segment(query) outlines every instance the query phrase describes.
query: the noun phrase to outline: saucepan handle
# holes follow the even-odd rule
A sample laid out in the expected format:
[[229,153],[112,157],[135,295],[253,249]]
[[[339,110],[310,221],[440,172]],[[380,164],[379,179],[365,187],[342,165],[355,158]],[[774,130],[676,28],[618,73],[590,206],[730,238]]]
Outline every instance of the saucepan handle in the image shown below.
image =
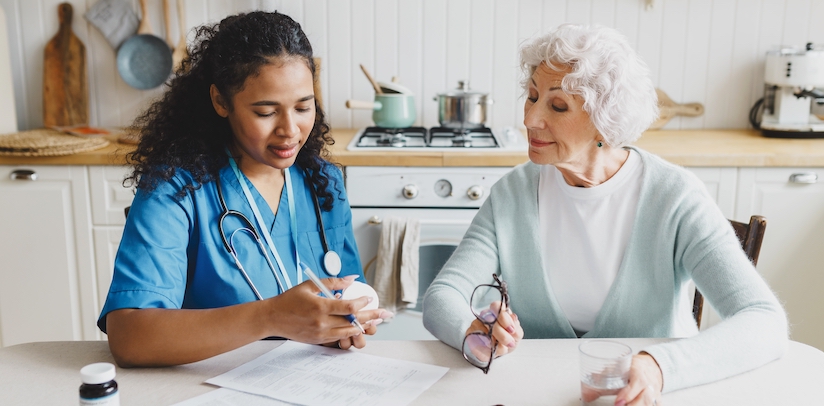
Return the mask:
[[375,110],[379,110],[382,108],[382,104],[377,101],[373,102],[354,100],[346,100],[346,107],[350,109],[360,109]]

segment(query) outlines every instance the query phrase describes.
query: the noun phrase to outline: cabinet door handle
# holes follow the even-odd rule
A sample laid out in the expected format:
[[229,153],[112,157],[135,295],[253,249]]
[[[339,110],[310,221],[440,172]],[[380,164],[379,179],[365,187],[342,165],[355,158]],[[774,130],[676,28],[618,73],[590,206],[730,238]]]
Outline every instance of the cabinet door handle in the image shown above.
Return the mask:
[[31,170],[23,169],[13,171],[10,175],[11,180],[30,181],[34,181],[39,177],[35,171]]
[[796,173],[792,174],[789,178],[789,182],[792,183],[809,184],[813,184],[817,182],[818,175],[814,172],[804,172],[802,173]]

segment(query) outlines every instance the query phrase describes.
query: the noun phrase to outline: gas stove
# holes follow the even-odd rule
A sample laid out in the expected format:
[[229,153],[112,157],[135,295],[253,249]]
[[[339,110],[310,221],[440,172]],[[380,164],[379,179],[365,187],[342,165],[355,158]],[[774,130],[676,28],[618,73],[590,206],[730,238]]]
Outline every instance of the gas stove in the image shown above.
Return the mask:
[[346,149],[351,150],[390,151],[410,150],[425,151],[465,151],[490,150],[523,151],[527,150],[528,144],[520,131],[510,127],[495,131],[487,127],[483,127],[468,129],[437,127],[430,128],[420,127],[396,128],[368,127],[358,131]]

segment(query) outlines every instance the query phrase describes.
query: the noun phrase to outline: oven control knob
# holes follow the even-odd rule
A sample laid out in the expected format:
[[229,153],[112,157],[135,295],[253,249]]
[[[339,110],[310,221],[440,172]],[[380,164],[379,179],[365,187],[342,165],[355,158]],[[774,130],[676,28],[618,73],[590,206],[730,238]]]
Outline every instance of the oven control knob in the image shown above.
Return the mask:
[[408,185],[404,186],[402,192],[403,196],[407,199],[411,199],[415,198],[418,194],[418,187],[412,184]]
[[484,194],[484,189],[480,186],[477,185],[470,187],[467,192],[467,196],[472,200],[477,200],[481,198]]

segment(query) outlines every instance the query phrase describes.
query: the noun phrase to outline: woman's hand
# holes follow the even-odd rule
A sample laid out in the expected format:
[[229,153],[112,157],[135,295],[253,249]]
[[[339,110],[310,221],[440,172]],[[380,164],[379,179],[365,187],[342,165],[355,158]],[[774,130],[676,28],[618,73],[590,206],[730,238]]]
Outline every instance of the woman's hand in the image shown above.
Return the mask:
[[[279,295],[266,300],[271,302],[269,318],[273,323],[272,328],[275,335],[310,344],[337,343],[340,339],[340,348],[348,348],[353,345],[361,349],[366,343],[359,328],[350,324],[344,316],[354,313],[368,334],[375,334],[377,324],[393,314],[382,309],[358,311],[372,301],[372,297],[363,297],[351,300],[328,299],[317,294],[321,291],[310,281],[306,281]],[[330,290],[342,290],[350,286],[356,277],[348,276],[344,278],[330,278],[321,280]]]
[[[507,308],[505,308],[499,314],[496,322],[494,323],[492,333],[493,339],[497,342],[496,357],[504,355],[514,351],[524,334],[517,315]],[[488,332],[488,326],[476,318],[465,332],[465,335],[478,332]],[[489,307],[493,310],[497,310],[500,306],[500,302],[495,302]],[[489,355],[476,353],[475,356],[483,361]]]
[[661,406],[661,391],[663,387],[663,378],[661,369],[653,357],[647,353],[642,352],[633,356],[630,369],[628,385],[620,390],[616,395],[616,401],[615,405],[620,406],[626,405],[631,406],[642,405]]
[[365,334],[360,334],[350,337],[341,339],[335,342],[331,343],[325,345],[346,350],[352,347],[359,348],[365,347],[366,343],[365,335],[374,335],[377,331],[377,326],[387,319],[394,317],[394,313],[381,309],[377,309],[382,311],[377,318],[366,320],[369,316],[365,314],[371,311],[365,311],[357,313],[358,320],[364,328]]

